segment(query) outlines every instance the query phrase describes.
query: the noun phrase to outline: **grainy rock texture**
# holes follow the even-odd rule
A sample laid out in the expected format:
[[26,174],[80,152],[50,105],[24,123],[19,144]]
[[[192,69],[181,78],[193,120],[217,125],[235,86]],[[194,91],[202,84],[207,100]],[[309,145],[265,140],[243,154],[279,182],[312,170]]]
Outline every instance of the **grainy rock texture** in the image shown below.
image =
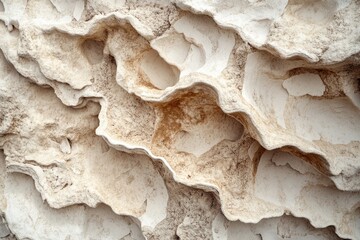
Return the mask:
[[249,240],[298,239],[360,239],[360,0],[240,0],[218,1],[192,0],[121,0],[117,1],[95,0],[0,0],[0,239],[68,240],[87,239],[182,239]]

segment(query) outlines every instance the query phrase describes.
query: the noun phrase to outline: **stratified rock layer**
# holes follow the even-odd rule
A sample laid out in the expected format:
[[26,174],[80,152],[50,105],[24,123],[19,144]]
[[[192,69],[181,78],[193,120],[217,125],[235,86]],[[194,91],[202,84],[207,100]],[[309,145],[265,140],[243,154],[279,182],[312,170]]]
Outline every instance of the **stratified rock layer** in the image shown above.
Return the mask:
[[9,239],[181,239],[360,239],[360,27],[360,2],[355,0],[307,1],[196,1],[190,0],[166,1],[122,1],[82,0],[70,1],[48,0],[18,1],[0,0],[0,210],[1,214],[0,236]]

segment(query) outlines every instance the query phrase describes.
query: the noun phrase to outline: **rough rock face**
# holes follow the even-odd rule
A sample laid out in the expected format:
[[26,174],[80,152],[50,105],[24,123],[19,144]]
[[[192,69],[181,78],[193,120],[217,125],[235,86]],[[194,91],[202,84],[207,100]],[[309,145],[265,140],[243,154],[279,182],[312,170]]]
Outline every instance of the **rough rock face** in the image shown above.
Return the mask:
[[0,239],[125,239],[219,239],[223,240],[248,239],[254,240],[293,239],[360,239],[360,0],[237,0],[223,1],[187,0],[137,1],[73,0],[0,0]]

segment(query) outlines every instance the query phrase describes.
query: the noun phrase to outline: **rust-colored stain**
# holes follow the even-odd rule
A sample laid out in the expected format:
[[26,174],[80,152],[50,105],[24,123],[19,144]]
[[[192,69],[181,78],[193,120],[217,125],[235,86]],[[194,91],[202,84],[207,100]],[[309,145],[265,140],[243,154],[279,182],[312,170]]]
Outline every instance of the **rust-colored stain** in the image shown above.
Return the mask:
[[[213,109],[218,108],[211,98],[203,92],[196,93],[191,91],[189,92],[181,93],[176,96],[173,100],[164,104],[154,104],[157,110],[160,114],[160,121],[157,129],[154,135],[153,142],[159,144],[157,143],[161,143],[168,147],[172,141],[172,137],[181,130],[182,124],[187,122],[191,122],[193,124],[199,124],[206,121],[207,116],[208,117],[207,113],[204,108],[204,105]],[[196,118],[190,116],[186,113],[185,108],[190,108],[196,111]]]

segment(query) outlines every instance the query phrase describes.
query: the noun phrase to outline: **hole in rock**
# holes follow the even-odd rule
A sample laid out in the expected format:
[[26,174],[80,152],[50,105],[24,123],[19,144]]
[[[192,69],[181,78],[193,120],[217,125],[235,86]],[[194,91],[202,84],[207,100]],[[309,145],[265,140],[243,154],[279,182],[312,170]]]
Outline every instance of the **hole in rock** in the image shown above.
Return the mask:
[[60,143],[60,149],[63,153],[68,154],[72,153],[71,152],[72,147],[72,143],[70,139],[68,138],[63,138]]
[[[315,141],[320,140],[332,144],[347,144],[360,139],[359,128],[359,121],[354,120],[360,118],[360,114],[352,100],[344,94],[342,84],[346,80],[332,71],[322,70],[298,68],[290,71],[291,77],[283,82],[283,85],[290,81],[297,81],[299,84],[294,85],[289,93],[293,95],[302,96],[293,103],[291,108],[284,113],[289,122],[289,126],[293,126],[297,135],[309,141]],[[308,95],[317,96],[322,96],[322,98],[312,98]],[[294,94],[294,91],[298,93],[302,91],[307,95],[299,94]]]
[[104,42],[90,39],[86,39],[82,44],[82,49],[84,53],[85,56],[89,62],[89,63],[93,65],[101,62],[103,58],[103,56]]
[[155,50],[150,50],[145,53],[140,61],[140,68],[145,76],[146,76],[152,85],[159,89],[165,89],[168,87],[174,86],[178,82],[180,72],[176,67],[172,66],[163,60]]
[[209,151],[213,147],[219,143],[224,140],[229,140],[233,141],[237,140],[241,137],[243,132],[243,128],[241,124],[231,117],[224,115],[211,116],[211,117],[202,123],[201,123],[187,127],[186,130],[181,130],[175,137],[174,145],[177,150],[193,154],[198,157],[203,154]]
[[216,105],[216,101],[205,94],[203,89],[196,93],[192,92],[184,94],[178,98],[168,103],[162,107],[163,117],[159,123],[159,127],[155,135],[155,141],[160,142],[169,148],[180,152],[184,152],[199,156],[207,152],[216,145],[224,140],[234,141],[240,139],[244,130],[242,124],[226,114]]
[[321,79],[319,75],[310,73],[305,73],[303,74],[295,75],[285,80],[282,84],[282,86],[286,89],[289,94],[289,95],[296,96],[303,96],[307,95],[314,96],[322,96],[325,91],[325,86]]
[[295,130],[297,135],[309,141],[315,141],[317,140],[334,144],[348,144],[354,141],[360,141],[360,122],[356,119],[360,119],[360,113],[356,107],[347,97],[340,97],[332,99],[312,99],[305,97],[297,101],[292,107],[292,111],[288,113],[288,119],[290,119],[292,125],[295,126]]
[[5,10],[4,6],[1,0],[0,3],[0,12],[4,12]]
[[[188,56],[191,49],[191,44],[184,38],[183,34],[175,33],[170,33],[170,34],[164,37],[159,38],[152,41],[152,47],[158,51],[163,58],[169,63],[179,67],[180,66],[185,62]],[[197,62],[195,65],[198,64]]]

